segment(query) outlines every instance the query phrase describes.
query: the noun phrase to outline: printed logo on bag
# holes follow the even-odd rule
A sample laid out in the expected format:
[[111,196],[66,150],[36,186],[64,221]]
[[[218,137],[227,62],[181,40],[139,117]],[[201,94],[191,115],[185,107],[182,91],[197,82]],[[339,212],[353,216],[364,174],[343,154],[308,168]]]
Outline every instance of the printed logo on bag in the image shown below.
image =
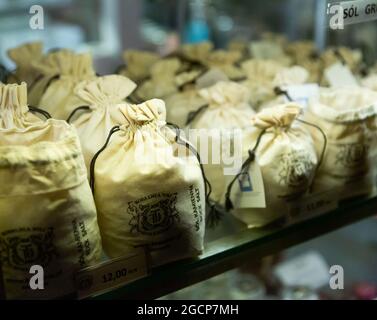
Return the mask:
[[340,163],[343,166],[347,168],[354,168],[359,166],[366,161],[369,148],[369,146],[364,144],[354,143],[355,144],[351,144],[339,145],[340,149],[336,156],[336,164]]
[[168,193],[156,193],[135,201],[128,202],[128,214],[132,215],[129,225],[131,226],[131,233],[140,233],[146,235],[155,235],[163,233],[169,229],[175,222],[179,222],[179,213],[176,208],[177,198],[177,193],[170,194]]
[[281,169],[279,173],[279,184],[285,186],[296,188],[301,186],[305,186],[309,181],[308,173],[312,172],[314,166],[309,154],[304,150],[299,150],[287,154],[283,154],[280,158],[280,163]]
[[15,269],[25,271],[29,271],[30,265],[41,265],[45,266],[49,265],[53,258],[57,256],[56,248],[53,244],[54,237],[53,228],[43,229],[45,228],[23,228],[25,229],[10,230],[2,233],[0,237],[0,252],[3,263]]

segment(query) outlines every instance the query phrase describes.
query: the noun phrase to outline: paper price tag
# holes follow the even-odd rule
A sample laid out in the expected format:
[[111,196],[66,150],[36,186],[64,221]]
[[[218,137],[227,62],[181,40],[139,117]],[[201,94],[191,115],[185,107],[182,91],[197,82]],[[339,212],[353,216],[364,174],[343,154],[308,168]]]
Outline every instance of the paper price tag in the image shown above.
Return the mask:
[[[250,165],[249,171],[245,174],[241,175],[235,182],[232,190],[231,197],[233,204],[234,208],[238,209],[247,208],[266,208],[266,203],[264,185],[261,170],[259,166],[255,160]],[[233,178],[234,177],[229,177],[229,183]]]
[[356,79],[348,67],[340,63],[336,63],[325,69],[325,76],[331,87],[352,86],[358,86],[357,80]]
[[273,274],[281,281],[284,286],[305,286],[313,289],[317,289],[329,283],[330,276],[329,271],[329,267],[323,256],[317,252],[312,251],[282,263],[275,267]]
[[81,270],[76,274],[76,284],[78,296],[79,299],[86,298],[131,282],[146,276],[148,273],[145,253],[141,253],[132,256],[124,257],[111,260],[92,267]]
[[309,99],[314,98],[319,96],[319,88],[318,84],[312,83],[307,83],[309,84],[283,86],[282,89],[286,91],[293,101],[294,101],[300,104],[305,108],[307,107],[309,100]]
[[297,200],[293,203],[288,203],[289,211],[292,216],[296,216],[298,215],[307,217],[307,216],[320,214],[328,212],[337,208],[338,206],[338,202],[337,198],[334,193],[330,192],[325,192],[311,195],[303,198],[297,201]]

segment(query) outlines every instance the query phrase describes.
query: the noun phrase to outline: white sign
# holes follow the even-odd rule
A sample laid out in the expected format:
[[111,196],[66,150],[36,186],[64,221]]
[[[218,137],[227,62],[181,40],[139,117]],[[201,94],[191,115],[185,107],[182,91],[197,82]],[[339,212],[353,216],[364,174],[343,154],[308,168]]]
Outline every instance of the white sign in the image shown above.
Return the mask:
[[325,76],[331,87],[352,86],[358,86],[357,80],[356,79],[348,67],[340,63],[336,63],[325,69]]
[[319,95],[319,88],[318,84],[312,83],[307,83],[309,84],[295,85],[283,86],[282,89],[287,92],[290,98],[301,105],[305,108],[307,107],[309,99],[320,96]]

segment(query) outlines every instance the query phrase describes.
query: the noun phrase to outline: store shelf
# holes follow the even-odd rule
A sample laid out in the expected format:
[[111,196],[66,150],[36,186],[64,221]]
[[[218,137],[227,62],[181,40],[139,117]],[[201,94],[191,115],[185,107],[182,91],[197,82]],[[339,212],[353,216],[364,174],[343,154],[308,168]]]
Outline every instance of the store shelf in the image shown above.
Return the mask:
[[149,276],[136,281],[106,293],[94,297],[94,299],[155,299],[227,271],[241,265],[246,261],[263,257],[272,254],[335,230],[370,216],[377,214],[377,197],[370,197],[351,201],[340,205],[336,210],[303,218],[299,218],[262,229],[254,229],[248,230],[229,215],[225,217],[218,230],[209,230],[205,253],[197,259],[181,261],[160,267],[152,270]]

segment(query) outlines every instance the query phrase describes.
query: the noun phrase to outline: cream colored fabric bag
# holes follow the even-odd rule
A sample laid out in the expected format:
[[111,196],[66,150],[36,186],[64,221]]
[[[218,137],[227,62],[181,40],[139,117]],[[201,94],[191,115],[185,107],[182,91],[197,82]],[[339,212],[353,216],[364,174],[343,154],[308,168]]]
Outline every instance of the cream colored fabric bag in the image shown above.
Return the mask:
[[[215,163],[212,145],[221,145],[221,135],[229,130],[237,129],[241,130],[249,125],[249,119],[253,116],[255,112],[248,103],[249,93],[246,87],[234,82],[223,82],[221,81],[210,87],[199,91],[200,96],[205,100],[208,105],[203,111],[199,111],[195,118],[194,117],[189,125],[189,129],[207,129],[210,137],[208,144],[208,149],[200,145],[200,141],[196,141],[196,136],[193,141],[190,137],[192,143],[198,147],[197,149],[201,151],[201,158],[207,163],[203,163],[206,175],[212,186],[212,191],[211,198],[217,202],[222,202],[225,187],[224,165],[221,158],[219,163]],[[212,135],[211,131],[216,129],[219,134]],[[206,152],[208,154],[202,154],[202,151]],[[224,153],[228,150],[222,150]]]
[[[95,78],[95,72],[92,65],[92,58],[90,54],[76,54],[69,51],[60,51],[51,54],[42,62],[37,66],[41,72],[49,78],[49,80],[46,84],[43,94],[37,104],[43,109],[49,112],[53,118],[65,120],[75,108],[84,104],[83,100],[76,96],[74,92],[76,85],[85,80],[90,80]],[[51,82],[51,75],[57,75],[58,77]]]
[[28,103],[34,106],[39,105],[40,100],[43,94],[50,82],[59,77],[60,70],[59,63],[58,64],[59,57],[69,56],[74,54],[71,50],[65,49],[60,50],[48,53],[42,57],[39,61],[33,61],[31,64],[33,69],[39,73],[39,77],[32,84],[28,86]]
[[142,101],[155,98],[163,98],[175,93],[178,89],[177,85],[175,81],[175,76],[180,68],[180,63],[178,59],[174,58],[170,58],[161,60],[154,64],[151,69],[151,79],[146,81],[139,86],[136,92],[137,97]]
[[119,131],[113,130],[110,142],[103,151],[97,154],[93,161],[93,173],[91,181],[95,191],[95,199],[98,210],[98,218],[105,251],[111,258],[134,253],[141,249],[145,250],[152,266],[160,265],[174,260],[196,256],[202,252],[205,223],[205,196],[203,179],[200,164],[195,156],[181,157],[175,153],[175,134],[165,126],[165,106],[162,100],[154,99],[139,105],[120,106],[124,118]]
[[250,91],[250,102],[253,108],[258,109],[261,104],[265,102],[274,98],[273,83],[277,73],[283,70],[284,68],[282,65],[272,60],[261,60],[251,59],[242,63],[242,68],[246,74],[247,80],[242,82]]
[[40,42],[34,42],[32,43],[28,43],[6,51],[9,57],[16,65],[16,69],[14,73],[8,78],[8,83],[19,83],[25,81],[29,86],[38,78],[39,74],[33,67],[33,62],[38,61],[42,58],[43,54],[43,44]]
[[89,170],[91,160],[96,152],[103,146],[110,131],[114,126],[119,124],[124,120],[119,110],[119,105],[125,104],[125,98],[129,96],[136,87],[136,84],[127,78],[119,75],[111,75],[98,78],[91,81],[85,81],[76,87],[76,94],[88,105],[90,112],[83,114],[73,122],[79,135],[84,156],[86,166]]
[[[328,142],[323,162],[315,180],[314,191],[338,189],[340,199],[367,193],[372,190],[373,170],[376,153],[377,127],[377,93],[369,90],[356,87],[345,87],[336,89],[321,89],[320,98],[311,100],[305,118],[323,129],[327,135]],[[312,133],[318,152],[322,143],[317,131],[313,129]]]
[[[288,103],[262,110],[253,117],[251,122],[252,126],[245,132],[243,140],[243,152],[245,159],[248,155],[249,150],[256,148],[253,153],[262,174],[266,200],[266,208],[233,209],[232,213],[251,228],[264,226],[286,215],[286,201],[294,199],[307,192],[314,176],[317,164],[317,156],[312,137],[301,122],[296,121],[300,113],[301,107],[295,103]],[[260,137],[260,144],[256,143]],[[321,143],[323,147],[323,137]]]
[[209,69],[213,68],[218,69],[224,73],[230,80],[237,80],[242,78],[245,76],[245,72],[235,64],[240,60],[242,56],[240,52],[234,51],[217,50],[208,54],[201,62],[204,65]]
[[150,74],[151,67],[161,58],[158,54],[152,52],[137,50],[126,50],[123,54],[123,58],[126,64],[126,67],[120,71],[120,74],[125,76],[138,83],[148,77]]
[[[87,179],[85,167],[77,135],[71,126],[63,121],[50,119],[45,122],[29,118],[26,102],[26,84],[20,85],[0,86],[0,117],[2,121],[0,128],[0,181],[4,182],[0,184],[0,255],[4,287],[8,299],[21,298],[40,298],[49,299],[75,292],[74,275],[77,270],[93,264],[99,260],[101,253],[100,237],[97,222],[95,205]],[[31,290],[28,282],[32,276],[29,272],[32,265],[41,265],[44,269],[44,290]],[[9,121],[13,116],[13,122]]]

